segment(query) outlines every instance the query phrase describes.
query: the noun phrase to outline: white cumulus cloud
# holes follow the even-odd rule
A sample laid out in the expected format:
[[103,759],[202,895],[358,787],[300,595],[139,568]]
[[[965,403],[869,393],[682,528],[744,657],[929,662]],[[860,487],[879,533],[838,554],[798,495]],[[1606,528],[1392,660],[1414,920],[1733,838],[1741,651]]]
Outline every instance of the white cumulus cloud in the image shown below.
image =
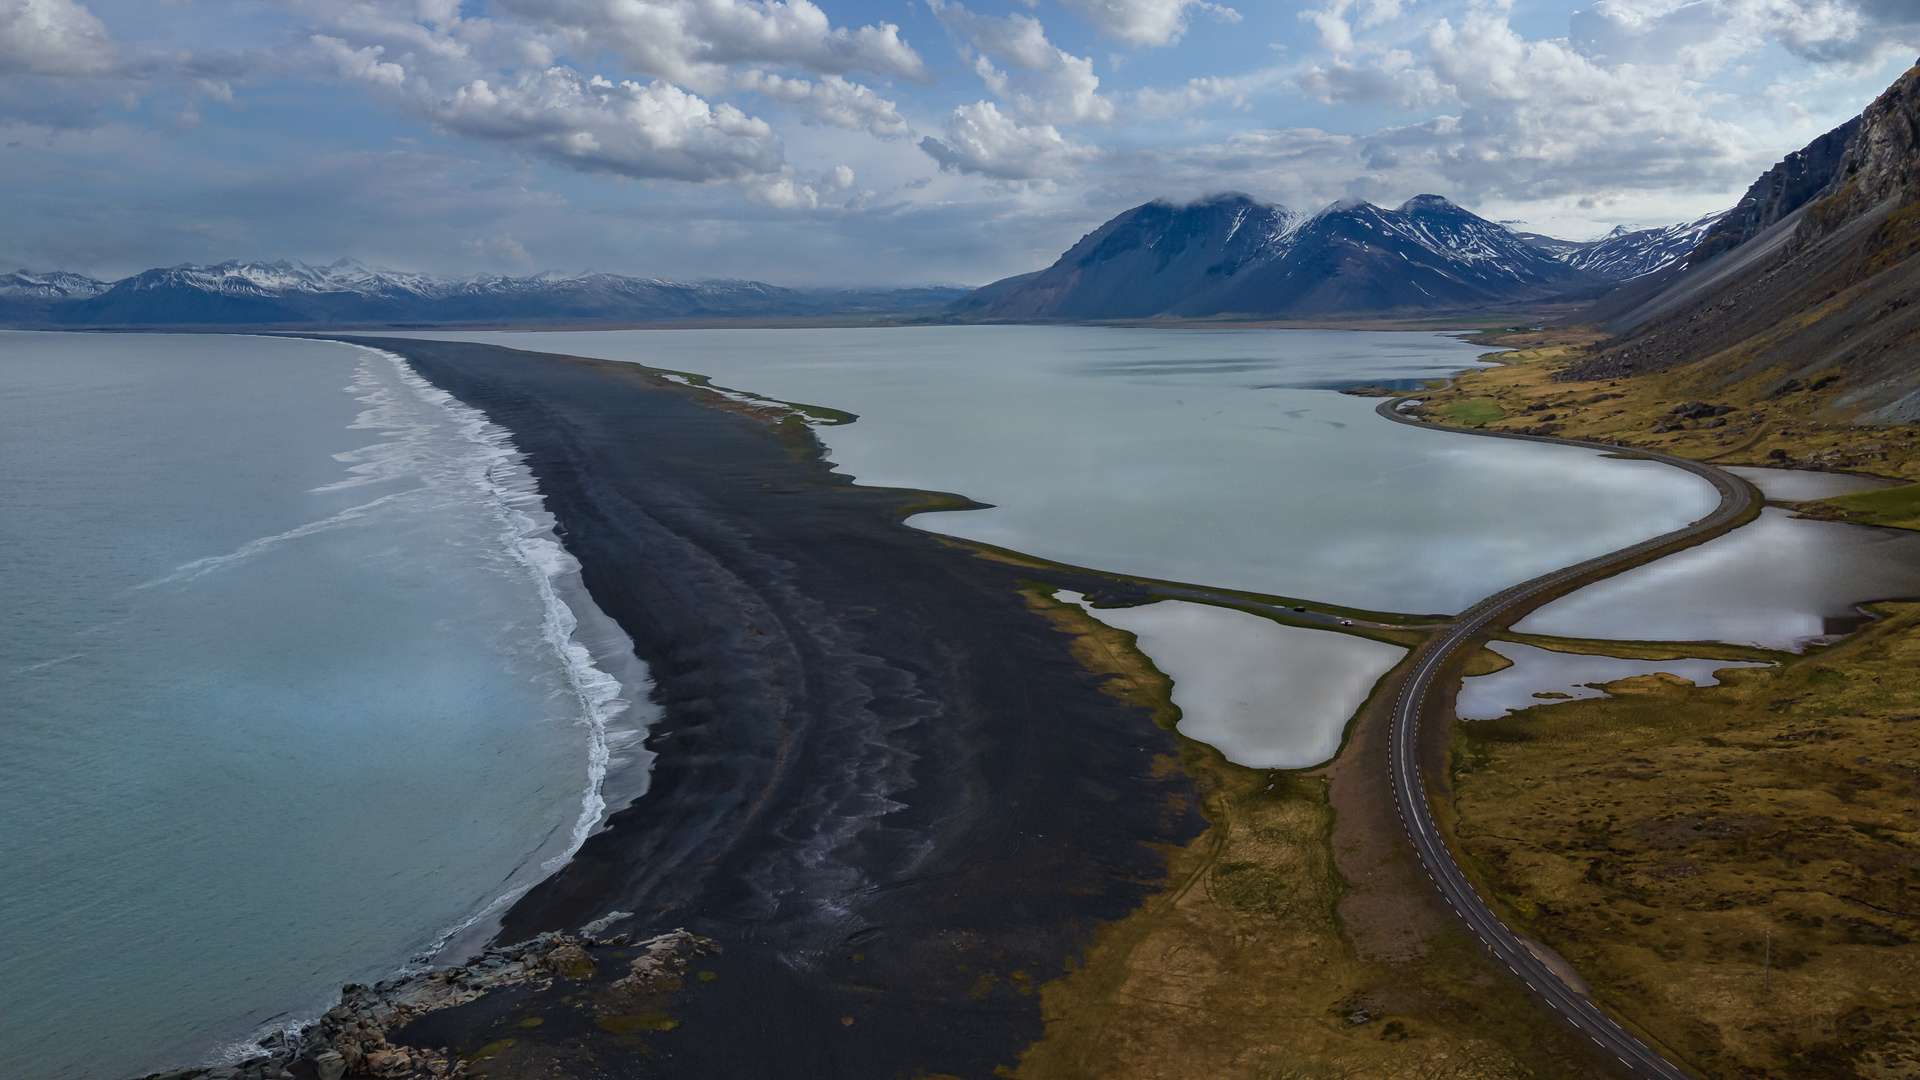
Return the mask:
[[785,78],[755,68],[735,75],[735,86],[802,108],[810,118],[823,123],[855,130],[864,130],[882,138],[899,138],[910,134],[910,128],[893,101],[880,98],[871,88],[831,74],[812,79]]
[[71,0],[0,0],[0,75],[102,76],[114,72],[118,57],[116,46],[99,19],[86,7]]
[[634,71],[712,93],[725,87],[733,65],[792,67],[822,74],[845,74],[858,71],[919,81],[929,76],[923,60],[900,36],[897,24],[879,23],[853,29],[834,26],[824,11],[809,0],[496,0],[496,8],[563,36],[575,55],[586,59],[610,50]]
[[1075,176],[1080,166],[1100,158],[1100,149],[1071,141],[1050,124],[1027,124],[1000,112],[993,102],[982,101],[956,108],[944,124],[944,139],[924,138],[919,146],[946,170],[1018,181],[1057,181]]
[[[948,29],[966,42],[961,51],[985,83],[1021,118],[1038,124],[1105,123],[1114,119],[1116,109],[1112,98],[1099,93],[1100,79],[1093,74],[1091,57],[1078,57],[1050,43],[1039,20],[1019,13],[1003,18],[979,15],[949,0],[928,0],[929,7]],[[1005,70],[995,67],[995,58],[1008,66]]]
[[1061,0],[1062,5],[1083,15],[1103,34],[1137,45],[1168,45],[1178,41],[1189,28],[1189,11],[1201,11],[1223,21],[1238,22],[1241,16],[1235,9],[1199,0]]

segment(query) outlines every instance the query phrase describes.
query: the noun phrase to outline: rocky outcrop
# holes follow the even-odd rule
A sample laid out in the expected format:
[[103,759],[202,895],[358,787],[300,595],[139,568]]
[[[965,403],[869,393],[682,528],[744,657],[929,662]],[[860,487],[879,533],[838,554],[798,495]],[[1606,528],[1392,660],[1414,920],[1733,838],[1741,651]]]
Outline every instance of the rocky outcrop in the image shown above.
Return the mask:
[[[629,939],[625,933],[603,941],[594,936],[632,912],[615,912],[582,928],[577,935],[551,933],[517,944],[489,949],[461,965],[367,985],[350,984],[342,988],[341,1001],[313,1023],[296,1032],[280,1033],[262,1042],[260,1054],[229,1065],[189,1067],[149,1075],[142,1080],[341,1080],[348,1077],[371,1077],[386,1080],[458,1080],[466,1075],[466,1063],[445,1050],[393,1044],[387,1035],[421,1016],[471,1002],[490,992],[519,984],[551,985],[554,979],[590,978],[594,971],[588,945],[625,946]],[[639,942],[629,975],[613,987],[650,993],[685,971],[689,957],[718,950],[712,941],[677,929]]]
[[1856,119],[1857,128],[1833,174],[1794,236],[1795,247],[1803,249],[1838,231],[1847,224],[1890,200],[1904,205],[1920,200],[1920,66],[1915,66]]
[[1908,71],[1853,121],[1828,134],[1765,175],[1689,260],[1619,298],[1596,305],[1586,318],[1602,323],[1616,334],[1588,357],[1555,376],[1567,380],[1617,379],[1656,371],[1684,373],[1694,395],[1753,402],[1786,393],[1817,394],[1817,406],[1829,419],[1902,424],[1920,418],[1920,247],[1920,66]]
[[1837,175],[1841,174],[1847,150],[1862,120],[1857,116],[1814,140],[1807,147],[1786,157],[1753,183],[1734,208],[1719,219],[1688,256],[1688,262],[1695,266],[1744,243],[1829,190]]

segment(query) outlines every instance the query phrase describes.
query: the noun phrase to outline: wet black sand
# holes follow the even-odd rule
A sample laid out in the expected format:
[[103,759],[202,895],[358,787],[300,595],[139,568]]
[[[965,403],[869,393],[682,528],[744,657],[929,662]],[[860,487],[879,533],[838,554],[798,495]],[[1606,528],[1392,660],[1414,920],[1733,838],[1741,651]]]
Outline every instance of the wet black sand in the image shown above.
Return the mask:
[[[682,926],[721,942],[711,981],[690,982],[671,1004],[672,1030],[610,1033],[550,1001],[486,999],[420,1020],[400,1038],[470,1049],[495,1041],[512,1018],[517,1048],[479,1066],[501,1076],[550,1065],[565,1075],[829,1078],[991,1075],[1042,1033],[1035,987],[1072,966],[1096,927],[1137,907],[1165,872],[1155,845],[1185,843],[1202,829],[1189,779],[1153,761],[1178,749],[1147,713],[1108,695],[1069,655],[1069,640],[1027,608],[1017,588],[1037,572],[988,561],[897,523],[902,509],[925,494],[856,487],[829,472],[809,434],[718,409],[697,393],[628,365],[458,343],[352,338],[406,356],[420,374],[512,431],[597,603],[625,629],[652,670],[665,716],[647,742],[658,754],[650,790],[507,914],[500,941],[577,926],[617,908],[637,915],[614,928],[644,935]],[[552,1022],[522,1028],[527,1008],[552,1014]],[[1057,584],[1087,590],[1100,582],[1060,575]]]

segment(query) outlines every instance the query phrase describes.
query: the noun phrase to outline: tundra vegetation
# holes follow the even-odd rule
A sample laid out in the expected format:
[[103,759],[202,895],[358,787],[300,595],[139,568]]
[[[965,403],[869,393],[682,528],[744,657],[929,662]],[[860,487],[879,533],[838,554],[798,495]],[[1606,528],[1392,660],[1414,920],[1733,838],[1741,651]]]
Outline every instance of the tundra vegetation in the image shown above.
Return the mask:
[[[1196,1076],[1266,1080],[1357,1078],[1452,1080],[1607,1075],[1569,1034],[1548,1019],[1414,883],[1420,877],[1384,820],[1362,829],[1340,829],[1339,766],[1302,772],[1238,767],[1204,744],[1182,738],[1180,760],[1163,759],[1157,767],[1184,770],[1201,781],[1208,830],[1185,848],[1169,851],[1167,887],[1127,918],[1100,928],[1082,963],[1039,987],[1046,1030],[1011,1074],[1026,1080],[1096,1076],[1113,1079]],[[1107,677],[1107,692],[1147,708],[1170,730],[1179,718],[1168,680],[1135,646],[1134,637],[1051,598],[1052,586],[1034,585],[1029,603],[1075,639],[1075,654],[1086,667]],[[1378,689],[1359,723],[1383,723],[1390,695]],[[1488,651],[1475,670],[1505,662]],[[1397,685],[1398,670],[1381,687]]]
[[[1515,926],[1571,960],[1600,1001],[1688,1066],[1709,1077],[1895,1078],[1920,1072],[1920,1065],[1920,808],[1920,604],[1886,603],[1870,607],[1878,618],[1843,642],[1776,656],[1776,667],[1723,671],[1721,686],[1701,687],[1657,674],[1608,684],[1608,698],[1544,703],[1497,720],[1457,722],[1452,739],[1446,812],[1463,865]],[[1491,334],[1487,341],[1516,346],[1503,363],[1422,394],[1419,416],[1453,426],[1458,405],[1491,401],[1508,415],[1476,427],[1644,447],[1725,465],[1841,471],[1884,478],[1900,486],[1790,506],[1805,516],[1920,529],[1920,425],[1852,423],[1838,378],[1794,378],[1786,369],[1724,368],[1712,361],[1609,380],[1573,378],[1595,335]],[[1737,655],[1724,646],[1563,642],[1525,637],[1530,644],[1624,655]]]

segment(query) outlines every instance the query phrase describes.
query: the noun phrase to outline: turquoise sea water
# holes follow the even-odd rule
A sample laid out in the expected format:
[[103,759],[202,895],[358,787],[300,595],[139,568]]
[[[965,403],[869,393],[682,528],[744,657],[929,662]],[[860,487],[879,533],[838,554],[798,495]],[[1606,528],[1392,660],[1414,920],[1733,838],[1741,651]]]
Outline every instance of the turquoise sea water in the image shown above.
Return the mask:
[[0,982],[0,1039],[7,1076],[27,1080],[128,1075],[192,1060],[325,1007],[342,983],[383,977],[541,876],[599,820],[598,773],[619,759],[644,711],[624,707],[645,673],[616,663],[625,645],[578,596],[575,568],[543,532],[548,522],[501,434],[380,353],[335,343],[244,337],[0,333],[0,794],[0,949],[12,973]]

